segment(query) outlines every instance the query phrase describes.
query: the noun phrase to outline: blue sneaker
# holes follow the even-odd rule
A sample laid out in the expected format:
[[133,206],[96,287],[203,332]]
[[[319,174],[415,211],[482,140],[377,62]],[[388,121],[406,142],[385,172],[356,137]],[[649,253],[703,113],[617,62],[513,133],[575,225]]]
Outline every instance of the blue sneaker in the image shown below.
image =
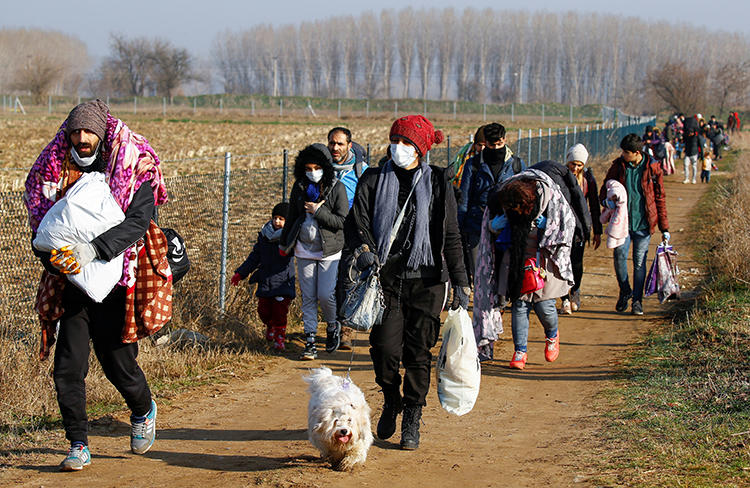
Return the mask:
[[60,471],[80,471],[82,468],[91,464],[91,456],[88,446],[78,444],[69,448],[67,455],[60,465]]
[[136,420],[131,415],[131,437],[130,435],[131,451],[135,454],[145,454],[152,446],[154,442],[156,434],[156,424],[157,408],[156,403],[152,400],[151,405],[151,409],[144,420]]

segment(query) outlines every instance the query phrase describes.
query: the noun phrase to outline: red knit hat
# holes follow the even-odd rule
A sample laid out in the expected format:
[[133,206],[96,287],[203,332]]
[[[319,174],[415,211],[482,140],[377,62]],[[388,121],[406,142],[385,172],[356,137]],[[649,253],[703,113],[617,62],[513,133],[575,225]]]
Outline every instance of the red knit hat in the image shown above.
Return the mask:
[[430,149],[432,145],[441,143],[444,139],[442,131],[436,130],[431,122],[421,115],[408,115],[395,120],[390,131],[389,138],[396,136],[400,136],[407,140],[415,146],[420,157],[425,155]]

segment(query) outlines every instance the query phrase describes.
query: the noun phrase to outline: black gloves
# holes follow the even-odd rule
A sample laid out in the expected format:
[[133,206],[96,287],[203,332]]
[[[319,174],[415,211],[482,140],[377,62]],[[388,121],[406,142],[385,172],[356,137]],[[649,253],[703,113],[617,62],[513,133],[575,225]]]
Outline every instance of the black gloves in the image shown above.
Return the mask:
[[379,265],[379,261],[377,255],[369,251],[365,251],[358,256],[356,260],[356,267],[359,271],[363,271],[369,268],[373,265]]

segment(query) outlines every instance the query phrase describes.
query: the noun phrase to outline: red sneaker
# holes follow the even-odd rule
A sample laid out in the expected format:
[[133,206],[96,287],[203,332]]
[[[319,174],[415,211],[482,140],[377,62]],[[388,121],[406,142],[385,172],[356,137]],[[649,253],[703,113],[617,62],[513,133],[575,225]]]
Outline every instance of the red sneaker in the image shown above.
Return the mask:
[[554,338],[546,338],[545,353],[545,358],[547,362],[551,362],[555,361],[558,357],[559,353],[559,330]]
[[527,361],[527,353],[520,351],[515,351],[513,358],[509,364],[509,368],[522,370],[525,366]]
[[266,341],[270,342],[274,342],[275,338],[274,328],[270,327],[272,326],[267,326],[265,335]]

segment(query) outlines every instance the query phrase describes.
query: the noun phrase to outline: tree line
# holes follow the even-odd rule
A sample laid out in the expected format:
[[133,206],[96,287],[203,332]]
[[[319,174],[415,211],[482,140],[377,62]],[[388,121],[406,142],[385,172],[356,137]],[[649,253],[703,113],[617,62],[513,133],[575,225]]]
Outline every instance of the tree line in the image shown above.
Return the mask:
[[482,102],[510,102],[607,103],[638,108],[648,106],[659,93],[646,85],[657,71],[669,66],[683,66],[692,74],[701,74],[709,98],[727,65],[744,71],[750,45],[745,36],[636,18],[588,13],[560,13],[465,9],[460,12],[453,9],[405,9],[398,11],[384,10],[378,15],[372,13],[282,26],[258,25],[239,32],[225,31],[214,40],[213,52],[225,92],[338,97],[415,97],[435,99],[461,99]]
[[[579,105],[602,102],[630,111],[653,109],[655,103],[686,112],[707,105],[721,107],[745,103],[750,79],[750,44],[744,35],[648,20],[590,13],[562,13],[467,9],[417,9],[407,8],[277,26],[257,25],[238,31],[217,33],[211,49],[212,71],[224,93],[355,98],[414,98],[506,103],[551,102]],[[53,41],[44,49],[36,45],[37,31],[0,30],[0,61],[8,60],[0,70],[0,89],[28,90],[39,96],[50,93],[87,91],[95,95],[152,95],[171,96],[191,81],[212,81],[197,75],[197,60],[186,50],[160,39],[111,36],[109,56],[88,74],[81,68],[89,62],[80,40],[60,33],[44,33]],[[30,34],[23,49],[13,49],[19,32]],[[33,80],[53,80],[37,87]]]

